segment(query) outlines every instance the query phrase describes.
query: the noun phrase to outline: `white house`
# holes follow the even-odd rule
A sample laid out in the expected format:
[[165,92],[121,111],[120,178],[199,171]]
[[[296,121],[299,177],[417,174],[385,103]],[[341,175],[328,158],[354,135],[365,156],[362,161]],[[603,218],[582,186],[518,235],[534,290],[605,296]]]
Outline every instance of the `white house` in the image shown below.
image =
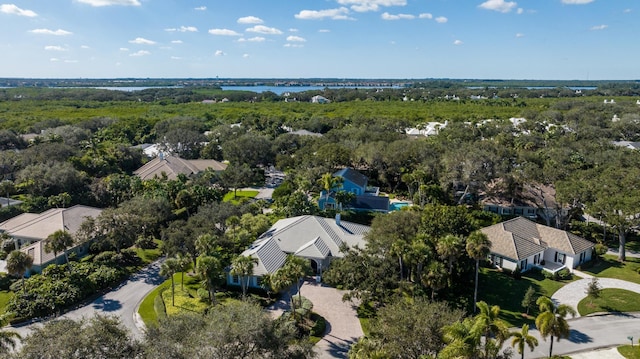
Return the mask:
[[332,102],[330,100],[322,96],[318,95],[314,96],[313,96],[311,100],[312,103],[318,103],[323,104]]
[[[267,231],[263,234],[247,249],[240,255],[253,257],[256,261],[253,271],[253,275],[249,281],[249,287],[261,288],[261,276],[276,271],[284,265],[287,255],[292,254],[309,260],[314,272],[321,275],[322,271],[328,267],[333,258],[341,258],[344,254],[342,250],[343,246],[351,248],[356,247],[365,248],[364,236],[371,228],[364,225],[343,221],[337,215],[336,219],[307,215],[279,220]],[[240,285],[240,278],[227,273],[227,283],[231,285]]]
[[523,217],[519,217],[481,229],[491,242],[491,252],[489,258],[494,265],[500,268],[511,270],[519,269],[523,272],[535,267],[554,272],[566,268],[571,271],[579,265],[592,259],[594,243],[569,232],[539,224]]
[[[15,240],[21,251],[26,253],[33,258],[33,265],[30,271],[39,272],[48,265],[58,261],[63,255],[63,253],[57,253],[57,258],[52,252],[47,252],[44,248],[44,240],[50,235],[58,230],[62,230],[66,231],[73,236],[78,230],[83,222],[89,217],[97,218],[103,210],[98,208],[80,205],[76,205],[69,208],[58,208],[50,209],[39,214],[33,213],[24,213],[1,223],[0,224],[0,232],[5,233]],[[79,243],[68,249],[68,252],[75,252],[79,257],[87,253],[88,243]]]

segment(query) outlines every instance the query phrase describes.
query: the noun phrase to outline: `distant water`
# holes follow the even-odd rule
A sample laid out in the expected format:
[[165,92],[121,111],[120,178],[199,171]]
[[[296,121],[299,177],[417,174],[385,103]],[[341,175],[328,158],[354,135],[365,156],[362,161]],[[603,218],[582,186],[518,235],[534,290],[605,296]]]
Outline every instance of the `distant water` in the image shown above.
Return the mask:
[[336,89],[355,89],[353,88],[366,89],[380,88],[382,89],[387,88],[391,88],[396,89],[401,87],[382,87],[360,86],[222,86],[221,88],[224,90],[247,91],[253,91],[251,92],[261,93],[269,91],[274,93],[278,95],[282,95],[287,92],[292,93],[297,93],[307,91],[315,91],[324,90],[325,88]]

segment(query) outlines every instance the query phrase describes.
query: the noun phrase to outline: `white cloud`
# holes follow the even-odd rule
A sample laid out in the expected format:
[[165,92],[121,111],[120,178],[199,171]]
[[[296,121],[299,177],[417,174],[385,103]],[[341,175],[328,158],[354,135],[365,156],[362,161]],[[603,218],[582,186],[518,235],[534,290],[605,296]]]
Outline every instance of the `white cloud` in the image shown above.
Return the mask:
[[288,36],[286,40],[290,42],[306,42],[306,39],[303,38],[299,36]]
[[439,23],[444,23],[448,22],[448,18],[444,17],[445,16],[441,16],[436,18],[435,17],[435,21]]
[[56,30],[44,29],[36,29],[29,31],[36,34],[54,35],[59,36],[64,36],[71,35],[72,33],[68,31],[60,29]]
[[119,49],[119,50],[124,52],[128,52],[130,50],[127,48],[122,47],[120,48]]
[[275,35],[282,34],[281,30],[275,28],[271,28],[263,25],[256,25],[256,26],[249,28],[246,29],[247,32],[253,32],[257,33]]
[[86,45],[81,45],[80,47],[83,49],[90,49],[90,46]]
[[516,12],[518,14],[522,14],[524,13],[524,9],[522,8],[518,8]]
[[351,7],[351,9],[357,12],[378,11],[380,7],[401,6],[405,6],[408,2],[405,0],[338,0],[337,2],[342,5],[346,5]]
[[204,11],[208,8],[205,6],[200,6],[195,8],[194,9],[194,10],[199,11]]
[[248,58],[249,56],[250,55],[246,53],[241,56],[244,58]]
[[137,0],[75,0],[78,2],[90,5],[95,7],[112,6],[116,5],[125,6],[139,6],[142,4]]
[[497,12],[507,13],[517,7],[517,3],[512,1],[496,0],[488,0],[483,3],[479,5],[479,7],[488,10],[499,11]]
[[633,10],[628,8],[624,10],[623,13],[631,13],[632,11]]
[[181,44],[184,42],[181,40],[172,40],[171,43],[174,44]]
[[517,38],[521,38],[525,36],[523,33],[516,33],[515,37]]
[[196,27],[192,26],[182,26],[179,28],[169,28],[165,29],[165,31],[170,32],[198,32],[198,30]]
[[3,13],[14,15],[29,17],[36,17],[38,16],[34,11],[30,10],[25,10],[20,8],[14,4],[0,4],[0,12]]
[[48,51],[67,51],[67,49],[61,46],[51,45],[49,45],[44,47],[44,49]]
[[305,46],[303,44],[295,43],[286,43],[282,46],[290,48],[301,48]]
[[332,32],[328,29],[321,29],[317,31],[320,33],[328,33]]
[[609,25],[601,24],[603,25],[599,25],[591,27],[591,30],[597,31],[598,30],[603,30],[607,28],[608,26]]
[[253,16],[245,16],[247,17],[242,17],[237,20],[237,23],[242,24],[262,24],[264,21],[261,19],[257,17]]
[[175,56],[171,56],[170,59],[173,60],[182,60],[182,57]]
[[61,60],[57,58],[50,58],[50,60],[48,61],[53,62],[60,62]]
[[587,4],[592,2],[595,0],[562,0],[563,5],[564,4],[577,5]]
[[137,38],[129,41],[129,43],[136,44],[153,45],[157,43],[154,41],[139,37]]
[[422,13],[417,16],[421,19],[432,19],[433,17],[434,16],[430,13]]
[[463,43],[464,42],[460,40],[456,40],[452,43],[455,45],[462,45]]
[[152,54],[148,51],[144,50],[139,50],[141,51],[138,51],[129,55],[129,56],[134,57],[139,57],[148,55]]
[[241,36],[241,34],[240,34],[235,31],[227,29],[210,29],[209,31],[208,29],[208,33],[213,35],[228,36]]
[[250,38],[247,39],[243,38],[238,39],[238,42],[263,42],[267,39],[266,38],[258,36]]
[[227,54],[222,51],[223,50],[218,50],[215,52],[215,56],[224,56]]
[[290,32],[296,32],[300,31],[296,28],[291,28],[287,30]]
[[336,9],[330,9],[315,11],[317,10],[301,10],[298,14],[294,15],[295,18],[305,20],[318,20],[328,18],[335,20],[348,20],[353,19],[348,16],[349,12],[349,9],[345,7],[341,7]]
[[385,20],[393,20],[410,19],[414,19],[415,17],[414,15],[408,14],[389,14],[388,12],[384,12],[381,16],[382,19]]

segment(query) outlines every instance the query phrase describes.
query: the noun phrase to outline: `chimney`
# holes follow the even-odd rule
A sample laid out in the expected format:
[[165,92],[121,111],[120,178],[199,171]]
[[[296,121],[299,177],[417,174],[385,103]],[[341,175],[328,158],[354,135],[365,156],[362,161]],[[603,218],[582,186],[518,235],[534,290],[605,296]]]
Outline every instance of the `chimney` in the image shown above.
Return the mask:
[[337,213],[335,217],[335,219],[336,225],[341,226],[341,217],[340,213]]
[[158,155],[158,156],[162,162],[163,159],[164,161],[164,154],[161,150]]

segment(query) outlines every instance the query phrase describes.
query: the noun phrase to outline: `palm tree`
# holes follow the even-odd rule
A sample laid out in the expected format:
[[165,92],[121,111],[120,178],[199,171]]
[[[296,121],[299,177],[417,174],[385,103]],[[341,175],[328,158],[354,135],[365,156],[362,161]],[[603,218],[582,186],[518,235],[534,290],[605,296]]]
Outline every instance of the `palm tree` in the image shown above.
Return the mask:
[[230,274],[239,276],[240,278],[243,299],[246,298],[246,294],[248,289],[249,281],[250,278],[253,274],[254,264],[257,263],[257,259],[252,257],[247,256],[239,255],[232,260]]
[[517,346],[517,350],[520,355],[521,353],[521,359],[524,359],[524,354],[525,344],[531,349],[532,353],[534,349],[538,344],[538,339],[528,333],[529,329],[529,325],[525,323],[522,327],[521,331],[517,332],[511,332],[509,336],[513,337],[511,344],[512,348]]
[[175,291],[174,274],[179,271],[180,265],[178,259],[174,258],[167,258],[162,264],[160,270],[160,275],[166,277],[171,277],[172,299],[172,305],[175,306]]
[[4,180],[0,182],[0,193],[4,194],[6,197],[7,204],[7,208],[10,204],[10,195],[14,190],[15,192],[15,187],[14,183],[10,180]]
[[[485,336],[484,347],[484,358],[490,358],[490,351],[495,351],[499,350],[506,339],[508,335],[508,327],[506,323],[499,318],[500,312],[500,307],[496,305],[490,307],[486,302],[481,301],[476,304],[480,312],[474,319],[474,325],[476,330]],[[491,339],[495,337],[495,341]]]
[[391,244],[390,251],[390,255],[396,255],[398,259],[400,272],[400,279],[402,282],[403,278],[404,267],[403,258],[406,254],[408,252],[409,248],[408,244],[404,240],[398,239]]
[[431,299],[433,300],[437,291],[445,287],[447,283],[448,278],[448,274],[446,269],[443,263],[439,261],[431,261],[427,268],[425,273],[422,274],[421,280],[423,284],[431,289]]
[[308,260],[293,255],[289,255],[286,260],[285,264],[283,268],[288,274],[288,276],[294,280],[296,285],[299,298],[300,307],[302,306],[302,302],[301,289],[303,283],[302,278],[310,273],[311,269]]
[[33,264],[33,258],[25,253],[18,250],[13,250],[8,256],[6,260],[6,268],[9,274],[15,275],[21,277],[23,292],[26,292],[26,287],[24,284],[24,276],[27,270],[30,269]]
[[181,274],[181,290],[184,291],[184,275],[185,271],[189,270],[191,264],[191,260],[189,257],[179,253],[176,257],[178,270]]
[[325,208],[328,201],[330,192],[331,190],[341,184],[343,180],[342,177],[336,177],[334,176],[330,173],[324,173],[320,179],[320,183],[322,187],[325,191]]
[[477,328],[472,318],[466,318],[462,321],[457,321],[443,328],[443,337],[447,345],[441,352],[438,357],[446,359],[461,358],[475,359],[481,357],[481,333],[477,331]]
[[443,237],[438,240],[436,246],[436,250],[442,259],[446,259],[448,263],[448,269],[450,275],[453,270],[453,264],[457,258],[461,255],[461,251],[463,242],[461,237],[450,234]]
[[569,325],[565,318],[569,313],[573,316],[577,315],[575,309],[568,305],[564,304],[556,305],[549,297],[542,296],[537,299],[536,303],[539,307],[541,313],[536,317],[535,322],[536,326],[540,332],[541,336],[545,339],[550,335],[550,344],[549,357],[552,357],[553,343],[554,337],[556,337],[558,341],[562,338],[568,338],[570,333]]
[[201,280],[201,282],[205,287],[209,294],[209,299],[211,304],[215,304],[215,290],[216,286],[220,279],[222,272],[222,268],[219,260],[212,256],[199,256],[197,262],[196,271]]
[[474,305],[474,313],[476,310],[477,297],[478,289],[478,284],[479,262],[482,259],[487,257],[490,253],[491,243],[487,236],[483,233],[479,231],[476,231],[471,233],[467,239],[466,250],[469,256],[476,261],[475,272],[475,283],[473,303]]
[[45,240],[45,251],[54,253],[54,260],[57,259],[57,254],[64,251],[65,259],[66,263],[69,264],[69,261],[67,253],[67,249],[73,246],[74,240],[70,233],[64,230],[57,230],[48,236]]

